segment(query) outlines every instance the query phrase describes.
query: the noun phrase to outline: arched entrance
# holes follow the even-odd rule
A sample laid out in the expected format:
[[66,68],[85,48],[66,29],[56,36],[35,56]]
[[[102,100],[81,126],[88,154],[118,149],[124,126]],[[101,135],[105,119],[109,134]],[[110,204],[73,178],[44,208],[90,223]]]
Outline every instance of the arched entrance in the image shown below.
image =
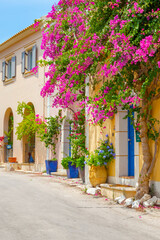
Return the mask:
[[[35,133],[34,133],[32,134],[31,134],[23,136],[22,140],[23,142],[23,163],[34,163],[35,161]],[[30,111],[33,111],[35,115],[35,110],[33,104],[29,102],[27,105],[31,107],[31,110],[27,109],[24,110],[24,115],[26,116],[30,114]]]
[[11,157],[13,157],[13,130],[14,124],[13,113],[11,108],[8,108],[6,111],[4,119],[4,138],[5,136],[4,141],[4,162],[8,162],[8,158]]

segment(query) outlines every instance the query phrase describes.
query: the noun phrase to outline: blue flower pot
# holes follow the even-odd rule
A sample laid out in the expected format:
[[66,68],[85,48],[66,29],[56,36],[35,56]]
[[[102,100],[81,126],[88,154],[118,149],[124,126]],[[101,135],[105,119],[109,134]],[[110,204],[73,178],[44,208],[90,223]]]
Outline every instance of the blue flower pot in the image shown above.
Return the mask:
[[67,170],[67,177],[70,178],[78,178],[79,172],[78,171],[78,167],[77,169],[75,165],[71,166],[72,163],[70,161],[68,164],[69,168]]
[[47,175],[48,174],[50,174],[52,172],[57,172],[57,161],[45,160],[46,168]]

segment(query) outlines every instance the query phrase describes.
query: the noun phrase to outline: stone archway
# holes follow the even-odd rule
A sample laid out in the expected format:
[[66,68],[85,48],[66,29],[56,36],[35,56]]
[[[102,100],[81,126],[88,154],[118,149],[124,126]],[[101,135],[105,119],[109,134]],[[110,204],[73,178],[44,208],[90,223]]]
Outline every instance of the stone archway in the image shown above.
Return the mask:
[[[34,163],[35,161],[35,133],[31,138],[27,135],[23,136],[22,140],[23,146],[23,163]],[[35,109],[33,104],[30,102],[26,104],[29,105],[33,110],[35,114]],[[24,114],[26,117],[29,113],[29,110],[27,109],[25,109]]]
[[11,108],[8,108],[5,113],[4,120],[4,138],[5,136],[4,141],[4,162],[8,162],[8,158],[11,157],[13,157],[13,131],[14,125],[13,112]]
[[71,152],[72,152],[71,148],[71,144],[68,138],[70,133],[71,133],[71,129],[72,127],[70,123],[69,122],[73,117],[73,112],[75,112],[71,109],[67,109],[66,116],[66,117],[63,122],[62,127],[62,143],[61,141],[62,147],[62,158],[64,158],[68,156],[72,157],[71,156]]
[[67,120],[66,118],[63,123],[62,130],[62,148],[63,158],[69,156],[70,154],[70,143],[68,137],[69,137],[70,125],[68,121]]

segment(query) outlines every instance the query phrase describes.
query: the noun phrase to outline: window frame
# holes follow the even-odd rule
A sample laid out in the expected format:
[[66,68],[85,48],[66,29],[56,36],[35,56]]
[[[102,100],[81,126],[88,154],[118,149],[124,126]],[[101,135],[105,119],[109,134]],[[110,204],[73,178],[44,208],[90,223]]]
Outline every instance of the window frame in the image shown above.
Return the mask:
[[5,61],[2,62],[2,81],[5,82],[9,81],[15,78],[16,76],[16,57],[14,54],[14,56],[6,58]]
[[29,74],[33,68],[37,66],[37,46],[36,44],[31,46],[30,46],[25,49],[26,50],[22,52],[22,71],[21,71],[23,75]]
[[27,71],[31,71],[33,69],[32,65],[33,59],[33,51],[31,48],[29,51],[28,49],[27,56],[27,62],[26,60],[27,64]]
[[6,70],[6,74],[7,72],[6,77],[8,79],[12,79],[12,67],[13,69],[12,63],[12,59],[10,59],[7,61]]

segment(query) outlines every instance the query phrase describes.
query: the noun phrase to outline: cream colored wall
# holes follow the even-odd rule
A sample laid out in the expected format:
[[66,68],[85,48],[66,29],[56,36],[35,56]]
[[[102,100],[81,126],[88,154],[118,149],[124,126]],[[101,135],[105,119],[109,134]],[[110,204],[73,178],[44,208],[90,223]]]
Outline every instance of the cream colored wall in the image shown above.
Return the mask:
[[[97,126],[99,125],[94,125],[90,124],[89,129],[89,152],[93,152],[98,146],[100,139],[105,140],[106,138],[106,134],[108,134],[110,142],[114,143],[113,144],[114,150],[115,148],[115,118],[111,119],[108,119],[103,123],[103,127]],[[108,170],[108,176],[111,177],[115,177],[115,160],[113,160],[113,162],[109,165]],[[93,96],[98,93],[99,88],[101,87],[101,83],[99,83],[96,87],[96,89],[94,89],[90,88],[89,92],[90,96]]]
[[[41,43],[41,31],[36,31],[38,32],[33,32],[33,34],[18,42],[13,45],[0,53],[0,103],[1,101],[0,108],[0,136],[4,135],[4,119],[5,113],[8,108],[11,108],[13,112],[14,122],[14,128],[13,151],[13,156],[18,158],[17,159],[20,164],[23,156],[22,145],[22,141],[17,140],[15,133],[15,128],[21,120],[21,116],[18,115],[16,111],[18,103],[23,101],[27,103],[29,102],[33,103],[35,109],[35,113],[42,116],[46,115],[45,100],[40,96],[40,92],[45,80],[44,77],[44,68],[39,68],[37,75],[32,75],[24,76],[21,72],[21,55],[24,50],[26,46],[30,46],[37,45],[37,55],[39,61],[42,57],[42,51],[40,47]],[[16,76],[14,79],[14,81],[7,84],[3,83],[2,78],[2,63],[8,55],[16,56]],[[36,163],[43,163],[46,158],[46,150],[42,143],[36,138],[35,149],[36,154],[35,159]]]
[[[115,128],[115,119],[111,120],[109,119],[105,121],[102,128],[99,126],[90,125],[89,130],[89,151],[92,152],[99,146],[99,142],[101,139],[104,140],[106,139],[106,134],[110,135],[109,136],[110,142],[112,142],[115,150],[115,134],[114,136]],[[115,175],[115,160],[113,160],[113,162],[109,165],[108,172],[108,176],[114,177]],[[104,127],[106,128],[103,128]]]

